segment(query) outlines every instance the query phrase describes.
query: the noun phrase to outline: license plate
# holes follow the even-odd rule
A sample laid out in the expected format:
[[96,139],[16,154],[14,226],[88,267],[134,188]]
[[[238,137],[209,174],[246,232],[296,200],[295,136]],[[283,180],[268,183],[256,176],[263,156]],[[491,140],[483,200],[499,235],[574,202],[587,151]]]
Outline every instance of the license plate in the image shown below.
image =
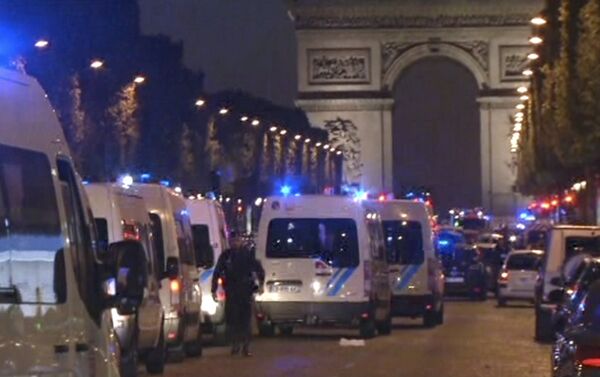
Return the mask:
[[299,285],[279,284],[274,284],[270,286],[270,292],[273,293],[299,293],[300,291],[300,287]]
[[446,280],[446,282],[451,283],[464,283],[464,278],[462,277],[447,277]]

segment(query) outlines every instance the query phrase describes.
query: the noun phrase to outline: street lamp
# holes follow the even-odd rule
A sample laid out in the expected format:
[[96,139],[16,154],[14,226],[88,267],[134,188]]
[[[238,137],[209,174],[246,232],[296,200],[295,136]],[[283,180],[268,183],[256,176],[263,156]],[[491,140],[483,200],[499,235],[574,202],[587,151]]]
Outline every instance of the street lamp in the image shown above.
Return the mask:
[[528,53],[527,58],[530,60],[536,60],[540,57],[539,56],[537,53],[533,52],[529,54]]
[[525,105],[521,103],[519,105],[518,103],[515,107],[516,109],[521,110],[525,109]]
[[246,122],[248,120],[248,116],[245,116],[245,115],[241,117],[240,120],[242,122]]
[[134,78],[134,82],[137,84],[141,84],[145,82],[145,80],[146,80],[144,76],[139,75]]
[[323,149],[327,150],[328,148],[329,150],[329,144],[325,144],[323,147]]
[[272,126],[268,129],[272,132],[276,132],[277,131],[277,127],[276,126]]
[[226,108],[224,107],[219,110],[219,114],[224,115],[228,114],[229,110]]
[[544,25],[548,22],[545,19],[539,16],[533,17],[530,21],[532,24],[538,26]]
[[44,39],[40,39],[36,41],[34,45],[36,48],[41,49],[46,48],[49,44],[48,40]]
[[519,123],[515,123],[513,130],[513,131],[518,132],[520,132],[522,129],[522,123],[518,122]]
[[103,67],[104,66],[104,62],[103,61],[98,59],[95,59],[91,61],[90,66],[93,69],[97,70]]
[[336,155],[341,155],[342,153],[342,151],[338,150],[336,153]]
[[530,69],[526,69],[521,73],[525,76],[529,76],[533,75],[533,71]]
[[287,134],[287,130],[283,129],[280,131],[280,135],[284,136],[285,135]]
[[203,107],[205,105],[206,101],[204,99],[200,98],[196,100],[195,105],[195,106],[199,107]]
[[527,87],[523,86],[521,86],[517,88],[517,92],[521,94],[527,93],[528,91]]
[[298,134],[294,136],[294,137],[295,140],[299,140],[303,137],[302,136]]
[[303,141],[307,144],[310,143],[311,139],[309,138],[307,138]]
[[532,36],[529,40],[530,43],[536,45],[542,44],[543,40],[541,37],[537,36]]
[[260,121],[257,119],[253,119],[251,123],[253,125],[251,126],[256,126],[260,125]]
[[317,147],[319,147],[323,144],[321,142],[317,142],[315,145]]
[[518,98],[522,101],[526,101],[529,100],[529,96],[527,95],[523,95]]

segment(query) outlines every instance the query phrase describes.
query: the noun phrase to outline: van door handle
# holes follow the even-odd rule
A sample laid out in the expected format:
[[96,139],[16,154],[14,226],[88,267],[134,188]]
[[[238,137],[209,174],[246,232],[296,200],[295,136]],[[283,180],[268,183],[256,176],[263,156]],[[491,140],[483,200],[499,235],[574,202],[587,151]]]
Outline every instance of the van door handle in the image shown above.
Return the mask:
[[84,343],[77,343],[75,349],[77,353],[80,353],[89,351],[89,345]]
[[69,346],[64,344],[60,344],[58,345],[54,345],[54,352],[57,354],[63,354],[68,353],[69,349]]

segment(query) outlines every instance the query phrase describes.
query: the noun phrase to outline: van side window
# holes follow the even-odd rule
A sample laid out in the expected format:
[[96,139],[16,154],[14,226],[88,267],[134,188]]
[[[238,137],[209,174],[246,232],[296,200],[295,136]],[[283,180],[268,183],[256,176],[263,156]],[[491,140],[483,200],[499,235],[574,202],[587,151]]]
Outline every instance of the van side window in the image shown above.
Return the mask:
[[50,163],[45,154],[24,149],[0,145],[0,288],[15,292],[6,298],[0,296],[0,303],[11,303],[12,297],[17,298],[20,294],[22,303],[43,303],[50,304],[63,303],[66,299],[66,285],[63,254],[64,241],[61,232],[58,208]]
[[97,320],[100,312],[99,306],[101,302],[98,298],[99,291],[96,288],[96,267],[93,241],[93,232],[89,225],[86,221],[85,212],[78,187],[77,180],[70,163],[66,160],[58,159],[57,162],[59,181],[60,179],[63,200],[65,207],[67,222],[68,234],[70,242],[70,252],[72,260],[79,293],[83,300],[88,311],[92,317]]
[[159,215],[155,213],[148,213],[152,224],[152,236],[154,243],[154,247],[156,252],[158,265],[157,264],[157,269],[160,276],[165,271],[165,256],[164,241],[162,229],[162,225],[161,220]]
[[369,235],[371,252],[371,257],[375,260],[385,260],[385,254],[383,248],[383,239],[381,232],[381,228],[379,223],[374,222],[370,221],[366,223]]
[[186,234],[183,222],[181,218],[176,218],[175,222],[176,224],[176,230],[178,246],[180,254],[180,259],[181,263],[195,266],[195,260],[191,245],[189,243],[189,239]]

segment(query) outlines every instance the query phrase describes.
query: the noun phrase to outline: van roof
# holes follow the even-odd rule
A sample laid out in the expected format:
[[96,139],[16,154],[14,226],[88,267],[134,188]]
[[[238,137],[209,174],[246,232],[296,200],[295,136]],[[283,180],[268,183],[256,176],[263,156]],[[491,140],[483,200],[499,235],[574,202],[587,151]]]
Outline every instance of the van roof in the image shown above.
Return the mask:
[[69,150],[62,129],[55,113],[51,106],[43,89],[35,79],[20,72],[0,68],[0,140],[4,144],[27,149],[40,151],[52,156],[58,153],[69,155]]
[[590,225],[556,225],[551,229],[560,230],[585,230],[596,231],[600,231],[600,226]]
[[535,254],[541,256],[545,253],[544,252],[543,250],[533,249],[520,249],[516,250],[512,250],[509,254],[509,255],[513,255],[520,254],[520,255],[527,254]]
[[[323,218],[333,218],[343,216],[348,216],[353,217],[362,214],[363,210],[361,205],[350,197],[341,196],[319,195],[303,195],[299,196],[272,196],[267,198],[263,208],[263,216],[270,214],[270,218],[277,214],[288,218],[291,215],[300,217]],[[280,204],[280,208],[275,208],[275,202]]]
[[364,202],[367,207],[377,211],[380,214],[383,221],[398,219],[404,217],[411,219],[415,219],[419,221],[428,222],[428,214],[425,203],[409,200],[402,200],[398,199],[396,200],[388,200],[384,201],[368,200]]

